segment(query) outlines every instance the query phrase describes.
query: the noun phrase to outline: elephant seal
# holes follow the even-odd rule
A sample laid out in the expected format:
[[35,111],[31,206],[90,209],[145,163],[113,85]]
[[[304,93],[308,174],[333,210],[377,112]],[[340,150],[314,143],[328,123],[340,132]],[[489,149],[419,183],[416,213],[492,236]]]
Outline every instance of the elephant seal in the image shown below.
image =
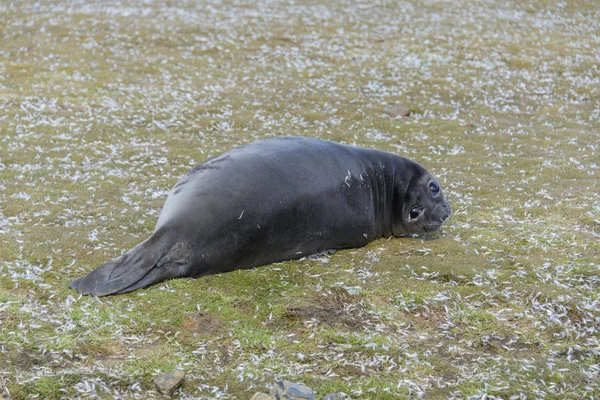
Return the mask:
[[100,266],[84,277],[72,281],[69,286],[84,294],[100,296],[130,292],[167,279],[182,277],[194,277],[256,266],[303,257],[325,250],[359,247],[382,236],[398,236],[437,230],[452,213],[436,179],[421,165],[391,153],[341,144],[319,139],[295,136],[261,140],[232,150],[209,160],[188,172],[170,191],[152,235],[125,254]]

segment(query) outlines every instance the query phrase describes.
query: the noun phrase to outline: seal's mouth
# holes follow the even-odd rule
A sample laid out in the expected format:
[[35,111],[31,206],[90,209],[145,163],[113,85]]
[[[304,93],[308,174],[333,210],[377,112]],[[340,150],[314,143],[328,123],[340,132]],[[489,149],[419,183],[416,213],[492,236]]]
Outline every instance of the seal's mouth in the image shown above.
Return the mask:
[[438,219],[432,222],[428,222],[428,223],[423,225],[423,232],[432,232],[440,229],[442,225],[444,225],[450,216],[451,216],[452,212],[451,208],[448,203],[443,205],[443,211],[442,215],[438,217]]
[[439,230],[444,223],[445,222],[441,222],[439,223],[431,223],[423,226],[423,231],[427,233],[433,232]]

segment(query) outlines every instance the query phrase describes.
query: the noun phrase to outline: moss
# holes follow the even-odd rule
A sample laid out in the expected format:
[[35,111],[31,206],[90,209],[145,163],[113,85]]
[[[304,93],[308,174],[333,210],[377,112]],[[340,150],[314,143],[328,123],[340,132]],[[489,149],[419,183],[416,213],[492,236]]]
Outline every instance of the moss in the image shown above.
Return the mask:
[[[234,397],[249,397],[248,389],[282,377],[307,383],[321,395],[341,391],[357,398],[388,398],[470,396],[541,396],[585,397],[598,391],[598,383],[587,380],[598,361],[589,346],[597,329],[598,222],[597,175],[598,89],[592,84],[599,67],[593,40],[597,27],[593,4],[581,0],[480,5],[476,2],[400,5],[385,1],[362,8],[336,2],[299,3],[262,13],[258,4],[215,5],[211,19],[202,24],[186,22],[206,13],[201,5],[144,5],[143,13],[134,0],[128,16],[90,8],[84,13],[61,12],[62,2],[52,7],[9,7],[0,16],[0,150],[0,364],[10,366],[10,398],[60,398],[77,396],[75,385],[85,379],[101,379],[112,392],[96,387],[98,396],[126,396],[137,381],[146,397],[156,397],[151,380],[158,372],[179,368],[188,372],[183,397],[214,397],[219,389]],[[151,233],[166,190],[193,165],[236,146],[262,137],[303,134],[392,151],[420,162],[438,176],[455,212],[441,233],[414,238],[380,239],[360,249],[338,251],[325,261],[299,260],[197,279],[177,279],[130,294],[100,299],[80,298],[67,287],[68,282],[136,245]],[[411,117],[394,120],[385,114],[385,106],[397,103],[411,107]]]

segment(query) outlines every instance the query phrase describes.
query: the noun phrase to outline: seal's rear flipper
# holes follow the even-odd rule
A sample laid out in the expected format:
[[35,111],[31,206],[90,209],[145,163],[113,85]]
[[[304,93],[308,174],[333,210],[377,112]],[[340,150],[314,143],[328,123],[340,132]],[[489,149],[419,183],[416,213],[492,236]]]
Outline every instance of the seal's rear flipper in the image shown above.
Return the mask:
[[126,293],[149,285],[167,279],[183,276],[188,269],[189,263],[189,255],[186,251],[187,249],[181,242],[171,246],[165,246],[154,236],[135,247],[124,255],[101,265],[84,277],[73,280],[68,287],[78,290],[82,294],[89,294],[100,297],[120,293]]
[[[141,279],[137,282],[130,286],[126,288],[114,293],[115,294],[122,294],[131,292],[145,287],[157,282],[169,279],[180,277],[184,275],[184,271],[180,271],[176,266],[172,266],[169,268],[165,269],[158,267],[153,269]],[[184,265],[179,266],[184,268]]]
[[77,289],[80,281],[85,277],[79,277],[81,278],[77,278],[71,281],[68,286],[72,289]]

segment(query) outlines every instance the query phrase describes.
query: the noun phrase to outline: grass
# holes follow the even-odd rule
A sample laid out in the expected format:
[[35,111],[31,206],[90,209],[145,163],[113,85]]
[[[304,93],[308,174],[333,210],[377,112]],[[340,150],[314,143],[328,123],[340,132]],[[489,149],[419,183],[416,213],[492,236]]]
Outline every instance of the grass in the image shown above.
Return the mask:
[[[600,14],[596,3],[583,1],[459,2],[253,2],[128,2],[125,8],[106,1],[36,3],[25,0],[0,5],[0,364],[0,398],[71,398],[77,396],[160,398],[151,381],[159,372],[184,369],[187,381],[176,395],[182,398],[248,398],[280,379],[305,382],[321,396],[338,391],[356,398],[577,398],[598,397],[600,225],[598,134],[600,130],[600,63],[597,56]],[[68,282],[134,246],[151,233],[167,192],[188,169],[210,157],[252,140],[279,135],[307,135],[386,150],[414,159],[437,175],[455,213],[441,233],[428,237],[377,240],[363,248],[341,251],[318,260],[301,260],[202,278],[175,280],[127,295],[98,299],[80,297],[67,287]],[[413,110],[409,118],[389,118],[387,105],[403,102]]]

